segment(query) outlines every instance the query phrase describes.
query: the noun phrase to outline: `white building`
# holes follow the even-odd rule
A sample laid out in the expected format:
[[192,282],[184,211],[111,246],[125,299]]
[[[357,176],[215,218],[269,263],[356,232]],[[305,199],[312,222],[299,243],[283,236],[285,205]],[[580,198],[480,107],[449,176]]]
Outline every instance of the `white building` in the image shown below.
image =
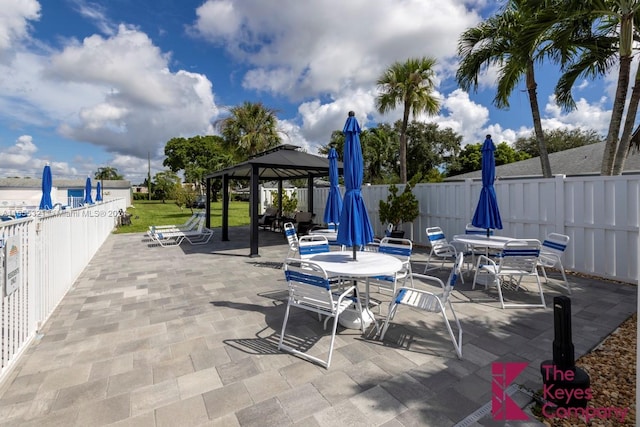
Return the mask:
[[[0,178],[0,210],[22,208],[35,208],[39,206],[42,194],[42,180],[38,178]],[[74,206],[78,200],[84,199],[84,195],[86,179],[54,179],[51,194],[53,204],[59,203],[64,206]],[[124,198],[127,206],[131,206],[131,183],[127,180],[101,180],[103,201]],[[97,180],[92,180],[92,197],[95,202]]]

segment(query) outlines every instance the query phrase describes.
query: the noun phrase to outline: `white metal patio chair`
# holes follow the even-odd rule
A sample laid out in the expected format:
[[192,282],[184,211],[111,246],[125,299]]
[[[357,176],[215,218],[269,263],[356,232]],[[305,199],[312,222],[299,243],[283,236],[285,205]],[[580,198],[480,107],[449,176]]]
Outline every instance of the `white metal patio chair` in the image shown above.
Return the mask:
[[[444,267],[444,263],[448,261],[455,262],[458,253],[458,249],[446,239],[444,233],[440,227],[429,227],[425,230],[431,246],[431,250],[428,257],[423,274],[425,274],[429,271],[436,270]],[[440,259],[441,263],[440,267],[435,266],[431,267],[431,262],[432,258]]]
[[288,222],[283,225],[285,237],[287,238],[289,247],[287,257],[288,258],[292,257],[296,255],[298,251],[298,238],[296,230],[294,225],[292,222]]
[[[473,267],[475,266],[477,257],[481,255],[488,255],[490,256],[495,255],[495,251],[484,248],[478,248],[471,245],[460,245],[458,241],[451,244],[459,251],[463,251],[466,265],[465,272],[473,271]],[[487,229],[474,226],[469,222],[465,227],[465,234],[468,235],[487,236]],[[494,230],[489,228],[489,236],[494,236]]]
[[[537,239],[514,239],[505,243],[502,252],[496,257],[497,261],[485,255],[478,256],[472,289],[475,289],[478,278],[484,276],[485,290],[491,284],[496,286],[502,308],[531,308],[535,307],[546,308],[544,296],[537,268],[540,257],[541,245]],[[521,286],[521,282],[524,277],[531,277],[535,278],[540,298],[540,304],[528,303],[505,303],[502,290],[503,281],[511,283],[514,277],[517,277],[516,292]]]
[[[351,306],[353,297],[357,299],[357,286],[350,286],[338,293],[334,293],[330,285],[330,280],[325,270],[317,264],[310,261],[288,258],[284,265],[285,277],[288,284],[289,295],[278,346],[279,350],[284,350],[321,365],[328,369],[331,362],[339,316]],[[292,307],[316,313],[320,316],[326,316],[324,323],[325,330],[329,319],[333,319],[328,355],[326,359],[313,356],[297,348],[285,343],[286,329],[290,313]],[[362,316],[360,304],[356,304],[361,316]],[[307,340],[294,340],[294,342],[303,342]]]
[[392,295],[396,293],[397,284],[401,281],[403,286],[406,282],[406,279],[411,277],[412,272],[411,267],[412,243],[409,239],[385,237],[379,243],[377,252],[393,256],[402,261],[403,268],[394,275],[386,276],[376,276],[367,279],[367,286],[377,286],[380,293],[388,292]]
[[[390,321],[394,319],[399,307],[404,306],[430,313],[438,313],[442,316],[445,326],[453,345],[458,358],[462,358],[462,339],[463,331],[450,299],[451,294],[458,278],[461,274],[461,269],[463,262],[463,253],[457,254],[457,256],[446,284],[436,277],[413,273],[411,275],[415,286],[410,288],[404,286],[399,288],[390,304],[389,311],[380,335],[380,340],[384,340]],[[453,330],[447,312],[451,313],[457,329],[457,335]],[[437,291],[432,289],[434,285],[438,287]],[[423,285],[428,285],[429,290]]]
[[329,252],[330,248],[329,243],[326,237],[322,235],[312,234],[301,236],[298,240],[298,250],[300,259],[308,259],[317,254]]
[[568,294],[571,295],[571,290],[570,285],[567,279],[563,265],[561,261],[562,256],[570,240],[569,236],[557,233],[549,233],[544,241],[543,241],[538,265],[541,269],[546,282],[547,284],[549,281],[545,269],[546,268],[556,268],[560,271],[564,283],[559,285],[567,290]]

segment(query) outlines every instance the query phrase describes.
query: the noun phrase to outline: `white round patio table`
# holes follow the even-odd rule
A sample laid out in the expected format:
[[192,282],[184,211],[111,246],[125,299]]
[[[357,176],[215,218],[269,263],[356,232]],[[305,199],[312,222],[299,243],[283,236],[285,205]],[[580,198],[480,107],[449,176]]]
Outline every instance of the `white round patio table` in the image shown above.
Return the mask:
[[[314,255],[309,259],[322,267],[325,271],[331,275],[336,275],[354,279],[372,277],[386,275],[392,275],[401,270],[403,266],[402,262],[396,257],[382,253],[374,252],[356,251],[356,260],[353,259],[353,251],[336,251]],[[340,316],[339,323],[346,328],[360,329],[360,320],[358,311],[347,311]],[[362,313],[366,327],[376,319],[366,305]],[[369,300],[367,287],[366,294],[366,298],[367,304]]]
[[[472,234],[463,234],[461,235],[454,235],[452,242],[457,242],[465,244],[472,249],[478,248],[482,248],[486,249],[486,255],[488,255],[488,249],[502,249],[507,242],[514,239],[513,237],[497,236],[487,236]],[[478,278],[478,283],[482,284],[486,284],[485,281],[490,280],[488,276],[483,276]]]
[[475,248],[500,249],[504,246],[505,243],[509,241],[515,239],[511,237],[497,236],[486,236],[471,234],[453,235],[453,241],[460,242]]

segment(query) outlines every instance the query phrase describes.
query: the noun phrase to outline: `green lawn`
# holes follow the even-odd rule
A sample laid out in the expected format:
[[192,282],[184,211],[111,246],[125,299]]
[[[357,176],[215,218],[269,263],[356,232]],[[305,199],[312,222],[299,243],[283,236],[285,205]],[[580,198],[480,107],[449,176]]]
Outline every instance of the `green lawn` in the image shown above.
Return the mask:
[[[146,232],[149,226],[156,225],[161,225],[180,224],[184,223],[191,217],[193,212],[202,210],[194,210],[187,208],[180,208],[172,201],[163,202],[154,200],[150,201],[145,200],[143,201],[138,200],[133,202],[133,207],[128,208],[127,212],[132,215],[131,219],[132,225],[119,227],[114,233],[131,233]],[[249,203],[231,201],[229,209],[229,226],[247,225],[250,223],[249,212]],[[212,228],[220,227],[222,222],[222,202],[215,202],[211,204],[211,217],[210,219]]]

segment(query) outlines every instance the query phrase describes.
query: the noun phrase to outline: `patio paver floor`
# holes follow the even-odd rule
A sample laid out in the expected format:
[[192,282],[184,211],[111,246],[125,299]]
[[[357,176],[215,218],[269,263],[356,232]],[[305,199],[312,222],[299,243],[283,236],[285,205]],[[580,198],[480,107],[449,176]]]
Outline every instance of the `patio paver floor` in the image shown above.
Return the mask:
[[[139,426],[184,426],[229,425],[233,426],[454,425],[491,400],[491,363],[496,362],[529,362],[527,369],[514,381],[533,390],[541,389],[540,362],[552,358],[553,324],[553,296],[561,294],[558,286],[544,286],[547,309],[501,309],[491,292],[471,288],[472,276],[466,276],[465,284],[459,283],[452,299],[464,330],[462,360],[457,359],[439,318],[401,309],[391,326],[383,343],[339,326],[332,365],[328,370],[276,349],[286,301],[286,285],[280,265],[288,250],[283,236],[269,231],[260,231],[260,257],[248,258],[248,228],[230,228],[230,242],[219,242],[219,230],[207,246],[154,247],[140,234],[111,235],[61,302],[0,389],[0,426]],[[637,309],[637,290],[635,286],[572,276],[572,324],[576,358],[593,348]],[[311,354],[326,352],[329,339],[314,315],[294,312],[291,331],[308,339]],[[421,272],[427,255],[418,249],[412,258],[415,271]],[[489,414],[470,425],[496,425]],[[444,280],[447,270],[437,272]]]

